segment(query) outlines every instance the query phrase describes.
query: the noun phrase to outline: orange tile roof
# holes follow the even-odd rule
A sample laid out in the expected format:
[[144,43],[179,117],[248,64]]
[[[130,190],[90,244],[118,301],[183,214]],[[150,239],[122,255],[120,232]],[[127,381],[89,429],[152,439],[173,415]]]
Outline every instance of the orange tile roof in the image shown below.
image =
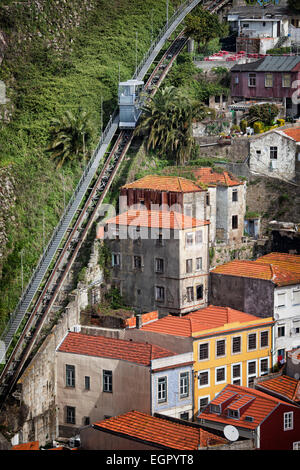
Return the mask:
[[131,188],[140,189],[144,189],[161,191],[176,192],[184,193],[189,192],[199,192],[204,190],[191,180],[182,177],[174,176],[167,176],[149,175],[131,183],[125,185],[120,188],[123,189],[127,189]]
[[[263,420],[276,409],[278,403],[283,403],[286,405],[288,403],[258,390],[250,388],[229,384],[225,386],[225,387],[216,398],[212,400],[208,406],[199,414],[198,418],[221,423],[227,425],[233,425],[237,427],[241,427],[251,429],[256,429]],[[220,396],[225,392],[232,391],[236,393],[236,397],[231,401],[229,405],[225,406],[221,414],[214,413],[210,411],[210,404],[218,404],[220,401]],[[241,405],[239,420],[238,418],[233,419],[227,416],[227,408],[235,409],[234,402],[239,400]],[[243,404],[240,400],[244,400],[245,396],[248,402],[244,409]],[[253,421],[244,420],[246,416],[252,417]],[[250,400],[250,396],[255,399]],[[295,405],[289,404],[293,407]]]
[[264,256],[255,261],[247,260],[235,260],[216,267],[210,271],[214,273],[234,276],[260,279],[272,281],[276,286],[292,285],[300,283],[300,274],[298,260],[294,263],[281,263],[266,257],[269,255]]
[[31,441],[33,442],[23,443],[25,444],[20,444],[12,446],[10,450],[39,450],[39,441]]
[[192,228],[209,224],[209,221],[202,221],[177,212],[167,211],[130,210],[107,220],[105,224],[111,224],[127,226],[135,226],[156,228],[175,229],[179,230],[183,229]]
[[300,401],[300,381],[294,378],[284,375],[282,375],[277,377],[268,379],[258,383],[257,385],[261,388],[265,389],[266,393],[269,391],[280,395],[284,398],[288,398],[289,400],[296,401]]
[[294,273],[300,274],[300,255],[296,255],[283,253],[272,252],[257,259],[256,262],[263,262],[272,263],[272,265]]
[[125,437],[139,440],[158,447],[159,448],[185,450],[198,450],[199,447],[204,447],[208,445],[214,445],[227,443],[226,439],[217,436],[198,427],[194,427],[179,423],[170,421],[166,419],[149,415],[138,411],[131,411],[122,415],[103,420],[92,425],[97,429],[109,431],[120,434]]
[[229,186],[235,186],[244,184],[243,182],[231,174],[227,171],[224,171],[221,173],[215,171],[210,167],[202,167],[192,171],[199,182],[203,183],[209,186],[215,186],[219,185],[231,187]]
[[167,357],[176,355],[176,353],[161,347],[146,343],[140,342],[136,342],[120,339],[104,337],[105,336],[92,336],[80,333],[69,332],[57,351],[98,357],[112,358],[115,359],[123,360],[149,366],[152,359]]
[[300,142],[300,127],[295,127],[293,128],[282,130],[283,134],[284,133],[288,136],[293,138],[295,141]]
[[[186,337],[194,336],[198,333],[205,333],[206,330],[210,330],[214,328],[219,328],[228,324],[237,322],[240,324],[253,321],[253,327],[258,323],[258,319],[256,316],[249,314],[227,307],[222,307],[211,305],[207,307],[180,317],[170,315],[162,318],[157,321],[147,325],[142,326],[141,330]],[[267,322],[272,320],[265,319]],[[243,326],[239,325],[239,329]]]

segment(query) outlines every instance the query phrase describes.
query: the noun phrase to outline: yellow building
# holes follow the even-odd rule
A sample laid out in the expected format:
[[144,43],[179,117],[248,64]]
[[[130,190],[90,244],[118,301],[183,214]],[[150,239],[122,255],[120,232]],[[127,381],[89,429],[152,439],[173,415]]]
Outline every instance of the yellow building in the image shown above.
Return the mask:
[[273,328],[274,322],[272,317],[262,318],[229,308],[211,305],[207,307],[180,317],[167,316],[142,328],[142,330],[151,331],[165,335],[171,335],[186,338],[186,342],[193,348],[194,358],[194,416],[225,387],[228,383],[244,386],[251,387],[255,378],[269,373],[272,366],[272,358],[271,354],[273,339]]

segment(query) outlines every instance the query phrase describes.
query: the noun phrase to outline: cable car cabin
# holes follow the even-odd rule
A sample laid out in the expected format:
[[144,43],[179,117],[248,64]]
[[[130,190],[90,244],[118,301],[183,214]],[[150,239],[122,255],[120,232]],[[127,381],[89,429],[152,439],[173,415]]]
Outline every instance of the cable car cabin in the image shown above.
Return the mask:
[[141,113],[140,106],[141,105],[140,98],[141,93],[143,89],[144,82],[139,80],[132,79],[125,82],[120,82],[119,85],[118,99],[119,109],[119,117],[120,115],[119,127],[122,129],[134,129]]

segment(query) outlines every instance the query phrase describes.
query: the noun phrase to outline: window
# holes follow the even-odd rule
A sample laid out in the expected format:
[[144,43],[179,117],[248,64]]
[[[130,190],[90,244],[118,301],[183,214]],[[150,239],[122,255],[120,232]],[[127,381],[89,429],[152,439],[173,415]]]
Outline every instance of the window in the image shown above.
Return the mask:
[[142,257],[140,256],[134,256],[133,258],[134,264],[134,268],[137,269],[141,269],[142,265]]
[[251,87],[255,87],[256,85],[256,73],[249,73],[248,78],[248,86]]
[[189,372],[182,372],[184,373],[180,373],[180,398],[184,398],[189,396]]
[[203,231],[199,230],[197,232],[196,230],[195,237],[195,243],[197,244],[201,244],[202,242],[202,232]]
[[84,426],[88,426],[90,423],[90,418],[88,417],[84,417],[83,421],[84,425]]
[[193,233],[187,233],[186,236],[186,245],[192,245],[193,243]]
[[192,207],[189,203],[188,205],[184,205],[184,215],[192,217]]
[[199,400],[199,412],[202,412],[204,409],[208,404],[210,400],[209,397],[201,397]]
[[232,338],[232,354],[240,353],[241,351],[241,337],[239,336]]
[[221,383],[226,381],[226,371],[225,367],[219,367],[221,368],[216,368],[216,383]]
[[157,238],[156,245],[158,246],[162,246],[164,245],[163,234],[161,233],[158,234],[158,240]]
[[216,343],[216,356],[219,357],[225,356],[226,352],[225,348],[226,346],[226,342],[223,338],[222,340],[217,340]]
[[266,73],[265,76],[265,87],[273,87],[273,74],[269,73]]
[[191,273],[193,270],[193,260],[191,259],[187,259],[186,262],[186,273]]
[[292,290],[292,303],[293,305],[297,305],[300,304],[300,288],[299,288]]
[[211,404],[210,407],[210,412],[217,414],[220,414],[220,407],[219,405]]
[[237,189],[233,189],[232,192],[232,202],[237,202],[238,200],[238,191]]
[[200,343],[199,346],[199,360],[205,360],[209,358],[209,343]]
[[277,150],[278,150],[277,146],[270,146],[270,159],[273,160],[277,160]]
[[243,24],[243,28],[249,28],[249,24],[245,23]]
[[269,361],[268,358],[262,358],[264,359],[260,359],[260,376],[268,374],[269,365]]
[[286,303],[286,294],[284,293],[278,293],[277,296],[277,307],[284,307]]
[[248,364],[248,387],[252,387],[254,383],[254,378],[256,377],[257,371],[256,361],[249,361]]
[[293,442],[293,450],[300,450],[300,441],[296,441],[298,442]]
[[197,285],[196,288],[196,296],[197,300],[199,300],[203,299],[203,285]]
[[163,273],[164,271],[164,259],[158,258],[156,258],[155,261],[155,272],[158,273]]
[[293,412],[287,412],[285,413],[284,414],[284,431],[288,430],[292,430],[293,428]]
[[196,271],[198,271],[202,270],[202,257],[198,257],[197,259],[196,257]]
[[194,300],[194,291],[193,287],[187,287],[187,301],[190,302]]
[[239,419],[239,410],[234,410],[228,409],[227,412],[228,417],[232,418]]
[[216,95],[215,98],[215,103],[220,103],[220,95]]
[[113,253],[112,256],[112,266],[115,267],[120,267],[120,253]]
[[234,78],[234,82],[235,84],[239,84],[239,77],[237,74]]
[[90,390],[90,378],[89,376],[85,376],[85,390]]
[[256,345],[256,333],[251,333],[249,334],[248,335],[248,351],[255,350],[257,346]]
[[261,348],[268,347],[269,343],[269,332],[267,331],[264,331],[260,332],[260,346]]
[[157,385],[158,389],[157,387],[158,402],[161,403],[166,402],[167,400],[167,377],[159,377],[158,380]]
[[108,370],[103,370],[103,392],[105,392],[112,393],[113,389],[112,382],[112,371]]
[[241,364],[233,364],[232,367],[232,384],[239,385],[241,385]]
[[66,365],[66,386],[69,387],[75,387],[75,366],[71,365]]
[[232,218],[232,229],[237,229],[238,227],[238,217],[237,215],[233,215]]
[[256,155],[259,160],[261,156],[261,150],[256,150]]
[[76,424],[75,407],[66,406],[66,423],[71,424]]
[[209,372],[207,371],[203,371],[199,372],[199,387],[209,386]]
[[164,301],[165,295],[165,291],[164,287],[158,286],[156,286],[155,289],[155,300],[160,301]]
[[184,413],[180,413],[180,419],[183,420],[189,420],[189,413],[187,412],[182,412]]
[[279,326],[277,330],[277,336],[280,337],[284,337],[285,335],[285,326]]
[[208,192],[206,195],[206,205],[209,206],[210,204],[210,196]]
[[291,75],[286,73],[285,72],[282,76],[282,87],[290,87],[291,85]]

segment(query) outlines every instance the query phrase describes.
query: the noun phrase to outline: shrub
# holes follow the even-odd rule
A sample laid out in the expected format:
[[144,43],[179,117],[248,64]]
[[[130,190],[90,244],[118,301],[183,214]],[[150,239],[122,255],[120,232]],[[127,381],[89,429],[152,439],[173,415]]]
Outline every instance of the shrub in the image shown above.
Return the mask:
[[256,134],[263,133],[264,131],[264,127],[262,122],[258,121],[256,121],[256,123],[255,121],[253,125],[254,133]]

